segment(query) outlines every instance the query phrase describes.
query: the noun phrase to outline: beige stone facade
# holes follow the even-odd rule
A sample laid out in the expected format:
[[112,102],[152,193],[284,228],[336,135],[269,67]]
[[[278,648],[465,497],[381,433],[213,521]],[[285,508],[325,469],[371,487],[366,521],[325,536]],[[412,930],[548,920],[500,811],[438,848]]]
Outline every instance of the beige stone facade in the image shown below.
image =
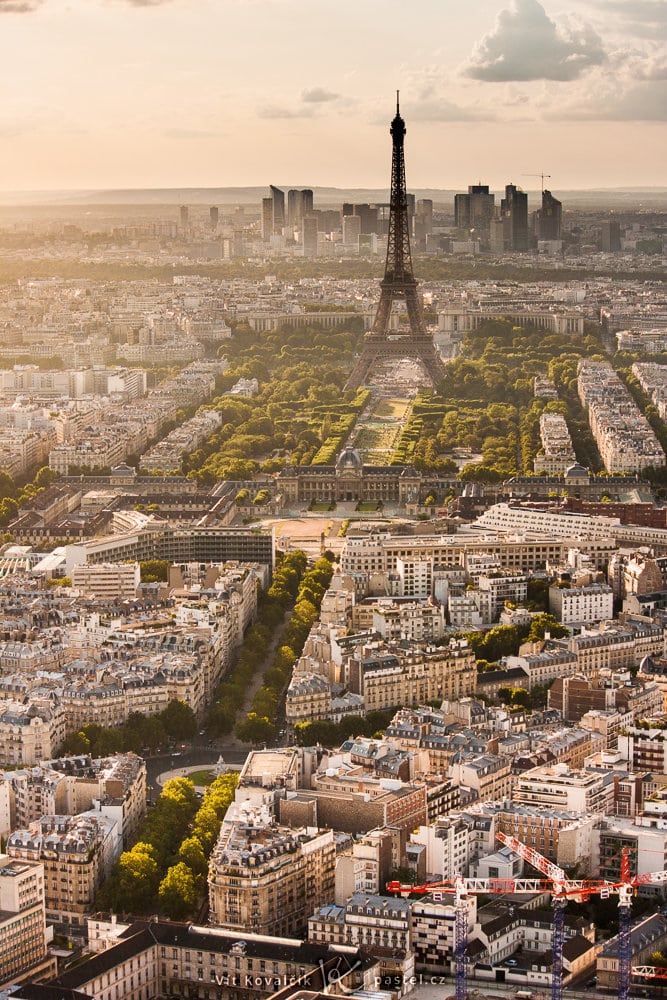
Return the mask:
[[53,756],[64,740],[66,734],[64,713],[61,708],[45,701],[33,701],[29,704],[23,704],[8,701],[0,703],[0,765],[34,765],[41,759],[47,759]]
[[462,641],[451,641],[449,647],[427,648],[414,648],[406,655],[390,646],[375,650],[368,647],[351,659],[348,667],[350,691],[364,696],[366,711],[384,709],[398,705],[424,704],[434,699],[454,700],[474,694],[477,676],[474,652]]
[[265,818],[256,825],[247,815],[241,822],[225,823],[210,863],[209,882],[210,923],[243,931],[250,927],[263,934],[290,935],[304,929],[311,911],[334,897],[335,860],[334,838],[332,830],[294,829],[281,826]]
[[96,890],[118,856],[120,844],[115,834],[115,825],[102,818],[97,819],[89,816],[48,816],[33,824],[27,829],[14,831],[8,839],[6,852],[13,858],[28,861],[41,861],[44,867],[44,886],[47,917],[65,932],[80,936],[85,935],[85,914],[92,909]]
[[336,465],[289,466],[282,470],[277,478],[277,488],[282,492],[285,505],[319,502],[344,502],[361,501],[390,502],[403,504],[418,498],[422,480],[422,475],[410,466],[365,466],[360,455],[354,448],[348,447],[340,455]]

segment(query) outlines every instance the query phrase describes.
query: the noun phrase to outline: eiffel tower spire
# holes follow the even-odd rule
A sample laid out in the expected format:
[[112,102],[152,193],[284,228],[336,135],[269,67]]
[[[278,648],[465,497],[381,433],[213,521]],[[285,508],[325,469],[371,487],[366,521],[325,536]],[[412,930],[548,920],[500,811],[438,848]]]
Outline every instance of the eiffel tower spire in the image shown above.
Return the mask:
[[[412,265],[404,154],[405,123],[400,113],[399,94],[397,90],[396,115],[391,123],[392,153],[390,211],[387,251],[384,276],[380,284],[380,299],[371,331],[365,335],[362,351],[345,388],[357,388],[367,382],[371,373],[380,361],[413,358],[421,363],[433,385],[437,386],[445,376],[444,364],[425,326]],[[389,336],[389,328],[392,306],[395,299],[403,299],[406,305],[410,333],[402,334],[398,331]]]

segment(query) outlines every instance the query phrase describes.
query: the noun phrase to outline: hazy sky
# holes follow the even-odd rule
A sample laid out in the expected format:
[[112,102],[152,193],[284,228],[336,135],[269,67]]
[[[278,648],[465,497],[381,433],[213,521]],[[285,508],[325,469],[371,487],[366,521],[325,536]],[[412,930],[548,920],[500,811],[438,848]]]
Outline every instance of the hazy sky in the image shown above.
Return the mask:
[[127,187],[283,185],[388,186],[391,142],[386,128],[393,114],[395,88],[401,89],[401,108],[407,123],[407,175],[409,187],[457,187],[481,180],[497,188],[510,180],[528,189],[540,185],[529,173],[550,172],[552,189],[667,184],[667,0],[0,0],[0,142],[0,190]]

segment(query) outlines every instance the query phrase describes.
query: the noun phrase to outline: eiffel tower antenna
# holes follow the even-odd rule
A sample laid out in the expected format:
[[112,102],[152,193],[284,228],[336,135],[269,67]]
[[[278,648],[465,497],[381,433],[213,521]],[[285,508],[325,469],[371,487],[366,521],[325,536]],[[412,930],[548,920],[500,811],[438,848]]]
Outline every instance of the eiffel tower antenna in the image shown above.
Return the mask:
[[[398,89],[396,95],[396,114],[390,126],[392,141],[392,159],[389,227],[385,271],[380,287],[380,299],[371,331],[365,335],[362,352],[346,384],[346,388],[356,388],[367,383],[371,374],[381,361],[411,358],[421,363],[434,388],[445,378],[445,366],[425,326],[411,259],[407,192],[406,187],[404,153],[405,123],[400,114]],[[405,300],[409,325],[409,334],[389,333],[392,304],[397,299]]]

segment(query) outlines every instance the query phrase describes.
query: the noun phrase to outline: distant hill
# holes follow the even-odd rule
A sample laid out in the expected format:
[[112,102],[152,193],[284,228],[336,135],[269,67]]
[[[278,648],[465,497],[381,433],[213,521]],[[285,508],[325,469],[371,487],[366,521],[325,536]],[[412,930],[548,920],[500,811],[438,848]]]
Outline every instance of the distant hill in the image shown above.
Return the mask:
[[[132,189],[73,191],[0,192],[0,206],[75,206],[190,205],[240,205],[257,207],[268,193],[268,186],[199,188]],[[630,187],[589,190],[561,190],[554,185],[552,191],[563,203],[565,208],[631,210],[640,208],[667,211],[667,187],[645,188]],[[345,201],[360,203],[387,203],[389,198],[389,188],[341,188],[316,186],[312,188],[316,207],[338,207]],[[411,189],[417,198],[430,198],[437,205],[453,208],[455,189],[418,189]],[[539,189],[524,188],[529,194],[532,202],[539,202]],[[277,185],[283,189],[310,187],[305,183]],[[501,188],[494,191],[499,197]]]

